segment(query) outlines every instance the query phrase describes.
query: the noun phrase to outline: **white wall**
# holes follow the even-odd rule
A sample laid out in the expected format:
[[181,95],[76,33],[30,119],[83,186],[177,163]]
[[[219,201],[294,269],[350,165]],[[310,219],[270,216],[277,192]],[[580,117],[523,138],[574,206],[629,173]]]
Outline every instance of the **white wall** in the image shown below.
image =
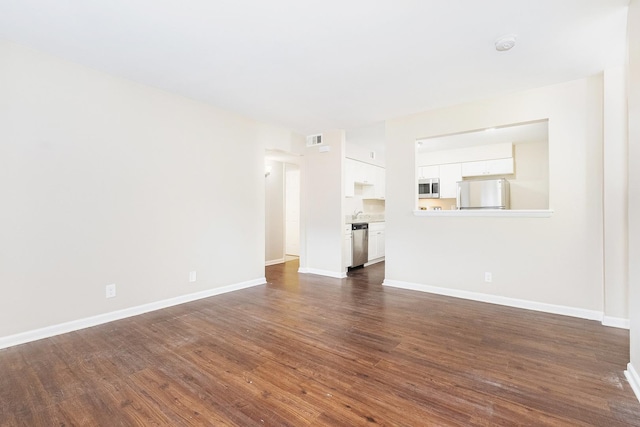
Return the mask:
[[356,160],[366,163],[378,166],[384,167],[384,154],[380,152],[373,151],[360,145],[346,143],[345,150],[345,157]]
[[268,151],[270,157],[277,157],[279,153],[283,159],[296,162],[296,156],[300,156],[304,154],[305,150],[306,140],[305,136],[292,132],[287,129],[279,127],[266,125],[256,127],[256,136]]
[[[636,374],[640,374],[640,0],[632,0],[629,7],[628,24],[628,46],[629,50],[628,93],[629,187],[629,289],[629,310],[631,326],[630,333],[630,352],[631,362],[630,367]],[[635,375],[635,392],[640,400],[640,377]]]
[[[369,126],[346,130],[345,135],[346,146],[345,147],[345,156],[349,158],[384,167],[385,165],[385,153],[384,149],[385,143],[385,122],[380,122]],[[373,151],[374,157],[370,157]]]
[[277,161],[267,160],[264,164],[271,167],[271,172],[265,178],[265,260],[266,266],[284,261],[285,251],[285,164]]
[[[292,132],[265,125],[185,98],[111,76],[10,43],[0,42],[0,193],[3,197],[0,212],[0,337],[215,288],[264,278],[264,138],[293,140]],[[105,284],[117,283],[117,298],[105,299]],[[188,283],[188,272],[196,269],[198,282]]]
[[[344,218],[342,204],[344,197],[343,183],[345,144],[345,134],[343,130],[323,131],[323,147],[328,147],[329,151],[324,152],[320,151],[321,147],[307,147],[304,157],[304,167],[302,177],[302,215],[305,219],[306,226],[303,226],[302,241],[305,249],[301,248],[300,271],[321,274],[329,276],[342,277],[342,252]],[[301,256],[306,253],[306,257]]]
[[[594,314],[603,310],[602,173],[602,76],[565,83],[478,102],[423,113],[388,121],[386,150],[387,188],[386,216],[387,220],[386,281],[433,286],[457,290],[488,294],[579,309]],[[501,218],[421,217],[412,215],[415,204],[415,141],[421,138],[545,119],[549,119],[549,178],[550,208],[556,211],[550,218]],[[483,274],[488,271],[493,272],[493,283],[485,283]]]
[[508,177],[510,184],[511,197],[510,201],[512,209],[548,209],[549,205],[549,177],[548,144],[547,140],[546,141],[533,142],[514,144],[514,150],[515,174]]

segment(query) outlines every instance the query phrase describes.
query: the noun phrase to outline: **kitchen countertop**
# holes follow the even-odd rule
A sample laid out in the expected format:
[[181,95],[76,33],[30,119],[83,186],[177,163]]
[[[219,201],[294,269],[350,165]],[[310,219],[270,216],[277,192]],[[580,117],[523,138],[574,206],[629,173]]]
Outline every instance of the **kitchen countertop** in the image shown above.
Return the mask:
[[350,215],[345,215],[345,224],[361,223],[384,222],[385,218],[384,214],[359,214],[356,220]]

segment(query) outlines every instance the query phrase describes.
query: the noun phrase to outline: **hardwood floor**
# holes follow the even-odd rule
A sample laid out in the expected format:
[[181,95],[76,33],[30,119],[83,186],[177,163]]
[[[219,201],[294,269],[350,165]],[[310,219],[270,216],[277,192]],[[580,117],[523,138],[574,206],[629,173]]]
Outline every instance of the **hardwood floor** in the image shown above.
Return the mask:
[[391,288],[381,287],[384,263],[353,271],[346,280],[296,274],[297,261],[267,267],[267,285],[226,294],[0,351],[0,426],[133,426],[137,425],[334,426],[382,425],[399,426],[483,426],[506,425],[640,426],[640,406],[623,374],[629,356],[628,331],[604,327],[595,322]]

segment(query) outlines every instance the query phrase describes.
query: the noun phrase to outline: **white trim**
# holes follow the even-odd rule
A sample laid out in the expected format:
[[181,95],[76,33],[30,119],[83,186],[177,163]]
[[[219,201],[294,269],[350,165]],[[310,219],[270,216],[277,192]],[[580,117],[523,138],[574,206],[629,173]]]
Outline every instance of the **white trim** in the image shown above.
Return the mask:
[[515,217],[538,218],[546,218],[551,217],[554,212],[553,210],[513,210],[491,209],[480,209],[458,210],[444,210],[414,210],[414,216],[425,217]]
[[606,316],[605,314],[602,321],[602,325],[610,327],[625,329],[629,330],[630,328],[630,319]]
[[627,379],[638,400],[640,401],[640,377],[635,369],[631,363],[628,363],[627,368],[624,372]]
[[283,263],[285,262],[285,258],[280,258],[282,259],[278,259],[267,261],[265,262],[265,266],[269,266]]
[[313,274],[325,276],[339,279],[346,278],[347,276],[345,272],[337,272],[319,269],[311,268],[299,268],[298,272],[300,273],[307,274]]
[[111,312],[33,330],[3,337],[0,337],[0,349],[46,338],[118,320],[169,307],[210,297],[251,287],[266,284],[266,278],[261,278],[180,296]]
[[563,315],[593,320],[602,321],[603,315],[601,311],[590,310],[573,307],[543,303],[475,292],[446,288],[385,279],[382,285],[406,289],[413,290],[442,295],[507,306],[543,312]]
[[364,264],[364,267],[375,264],[381,262],[385,261],[385,257],[383,256],[384,257],[377,258],[370,261]]

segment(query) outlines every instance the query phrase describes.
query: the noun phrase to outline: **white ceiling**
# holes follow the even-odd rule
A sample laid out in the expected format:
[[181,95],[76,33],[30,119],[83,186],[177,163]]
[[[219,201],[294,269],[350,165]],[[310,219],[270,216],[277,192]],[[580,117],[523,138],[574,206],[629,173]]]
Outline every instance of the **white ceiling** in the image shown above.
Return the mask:
[[[133,80],[181,94],[261,120],[283,125],[306,135],[332,128],[351,129],[370,125],[386,119],[481,98],[583,77],[624,62],[627,0],[195,0],[0,0],[0,37]],[[507,52],[496,52],[493,41],[510,32],[518,35],[516,48]]]

